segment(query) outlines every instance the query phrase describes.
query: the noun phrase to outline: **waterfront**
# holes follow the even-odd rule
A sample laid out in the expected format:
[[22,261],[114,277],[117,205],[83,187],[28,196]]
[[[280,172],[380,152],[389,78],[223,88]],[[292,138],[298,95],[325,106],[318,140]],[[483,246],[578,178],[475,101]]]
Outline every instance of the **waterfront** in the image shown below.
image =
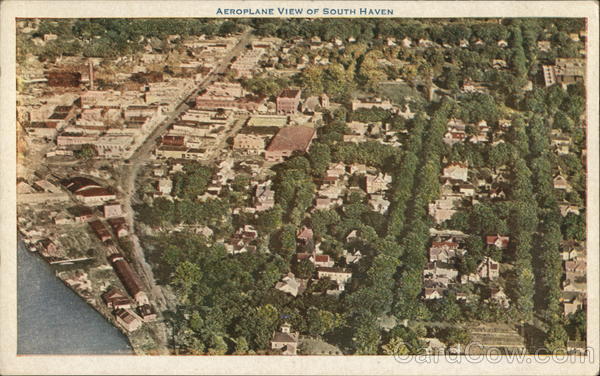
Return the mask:
[[18,320],[18,355],[39,354],[133,354],[128,339],[123,334],[57,278],[48,264],[35,254],[28,251],[20,241],[17,253],[18,259],[17,281],[18,287],[18,302],[17,306]]

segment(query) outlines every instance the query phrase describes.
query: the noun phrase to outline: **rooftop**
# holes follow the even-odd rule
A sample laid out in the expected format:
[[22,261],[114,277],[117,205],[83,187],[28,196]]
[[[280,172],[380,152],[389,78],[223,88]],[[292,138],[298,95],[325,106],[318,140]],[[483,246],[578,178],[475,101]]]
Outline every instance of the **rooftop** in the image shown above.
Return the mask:
[[284,127],[276,134],[267,148],[267,151],[302,151],[306,150],[315,134],[315,129],[301,126],[296,126],[292,127]]

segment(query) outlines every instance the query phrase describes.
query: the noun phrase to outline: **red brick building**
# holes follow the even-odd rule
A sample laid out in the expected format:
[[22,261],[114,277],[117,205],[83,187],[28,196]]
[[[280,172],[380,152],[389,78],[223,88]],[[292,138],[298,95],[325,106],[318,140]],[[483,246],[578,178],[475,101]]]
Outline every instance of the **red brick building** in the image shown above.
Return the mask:
[[59,71],[49,71],[48,74],[48,85],[52,87],[78,87],[81,83],[81,72]]
[[297,89],[284,89],[279,95],[276,99],[277,113],[282,114],[294,114],[297,112],[300,102],[301,90]]
[[313,139],[315,138],[316,132],[314,128],[299,126],[281,128],[271,141],[266,150],[265,157],[267,161],[280,162],[286,157],[290,156],[295,152],[307,152]]

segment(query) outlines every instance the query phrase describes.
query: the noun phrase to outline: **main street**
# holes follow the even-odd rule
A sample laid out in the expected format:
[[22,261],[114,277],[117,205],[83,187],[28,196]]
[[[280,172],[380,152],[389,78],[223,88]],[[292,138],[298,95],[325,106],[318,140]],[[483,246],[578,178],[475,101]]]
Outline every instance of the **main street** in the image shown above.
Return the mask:
[[[234,47],[190,94],[182,100],[173,112],[167,114],[166,118],[156,127],[129,159],[128,162],[122,164],[118,169],[120,173],[117,182],[117,186],[123,194],[121,200],[127,223],[132,230],[133,252],[132,259],[147,290],[150,294],[154,303],[159,310],[170,308],[169,300],[166,299],[160,286],[156,285],[151,266],[146,262],[144,252],[134,231],[134,213],[132,207],[132,203],[135,193],[135,182],[141,168],[150,158],[152,152],[156,146],[156,140],[164,134],[178,117],[190,108],[188,102],[192,101],[199,93],[220,77],[226,70],[233,58],[238,56],[245,50],[246,46],[252,39],[250,28],[242,34],[238,42]],[[157,338],[159,338],[164,351],[166,351],[167,338],[166,327],[164,327],[162,332],[155,333]]]

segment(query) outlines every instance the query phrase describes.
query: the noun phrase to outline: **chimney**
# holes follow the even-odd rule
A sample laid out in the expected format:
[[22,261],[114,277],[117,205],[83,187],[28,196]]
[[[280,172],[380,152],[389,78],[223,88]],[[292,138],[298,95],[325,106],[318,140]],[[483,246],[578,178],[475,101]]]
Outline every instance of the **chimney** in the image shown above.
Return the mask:
[[88,61],[89,70],[89,74],[90,90],[93,91],[94,89],[94,77],[93,64],[90,58]]

